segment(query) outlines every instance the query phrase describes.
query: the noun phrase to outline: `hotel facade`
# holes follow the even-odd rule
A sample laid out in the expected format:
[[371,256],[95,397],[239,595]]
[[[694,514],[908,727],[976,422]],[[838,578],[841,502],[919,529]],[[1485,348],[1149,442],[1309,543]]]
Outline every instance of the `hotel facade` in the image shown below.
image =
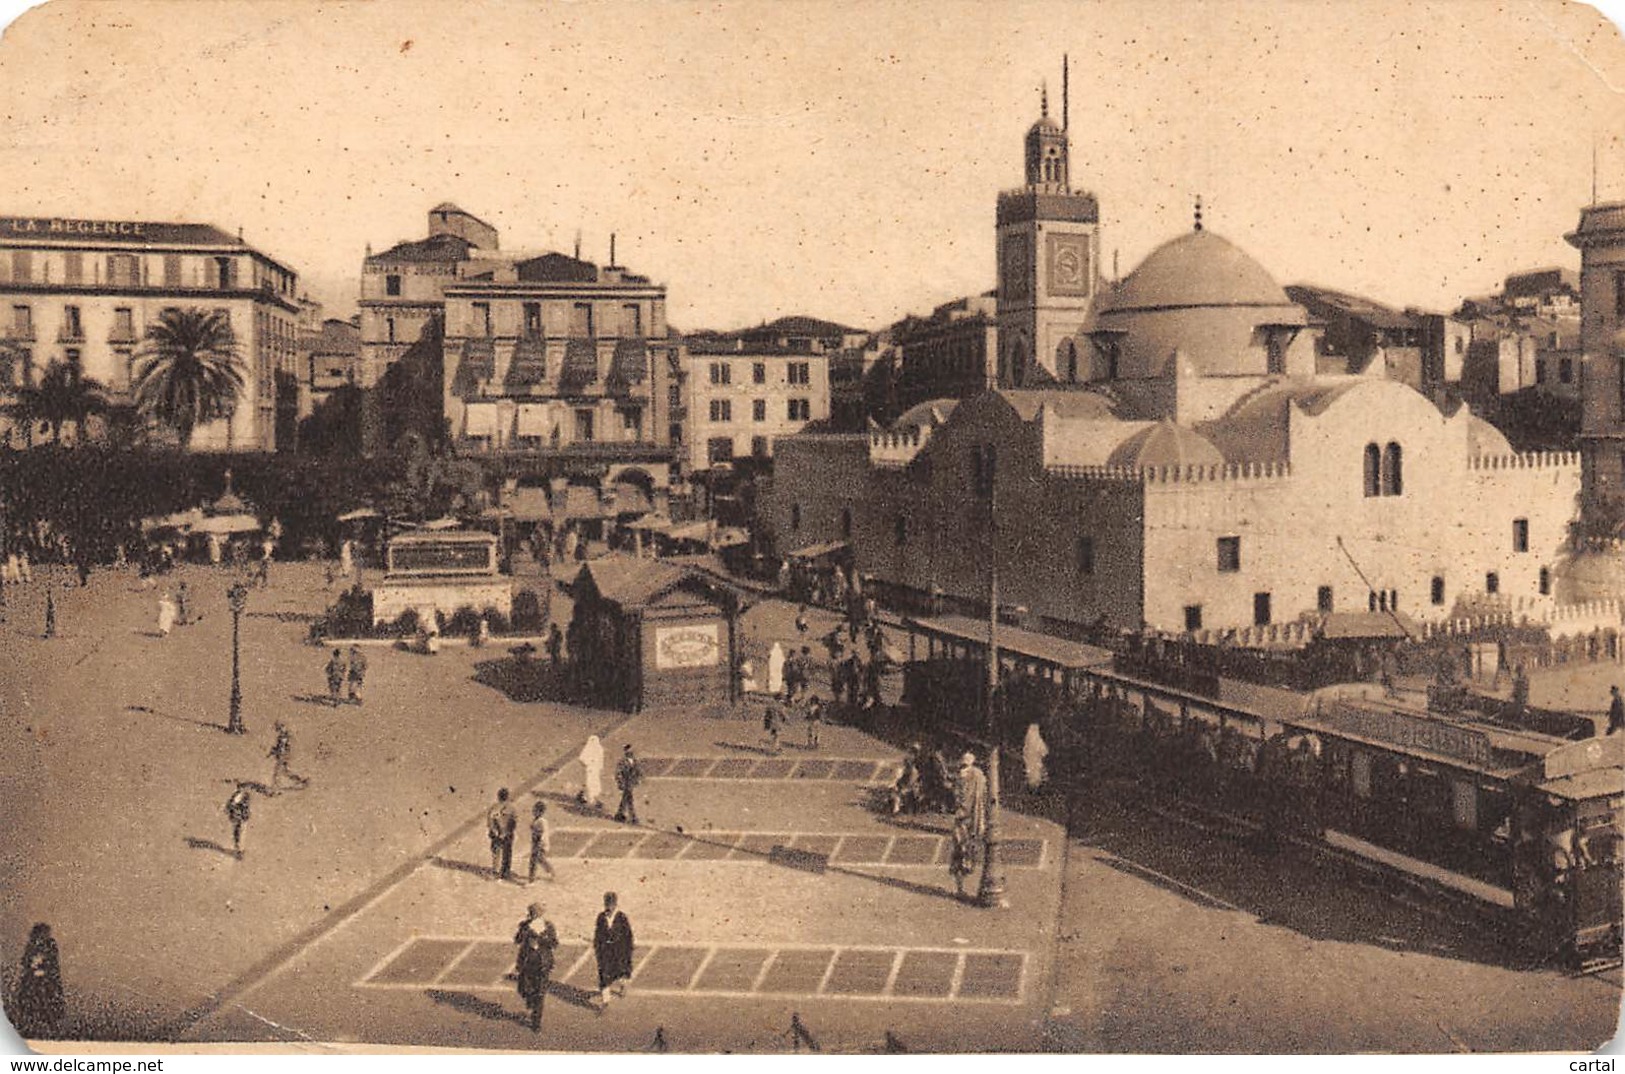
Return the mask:
[[[272,451],[291,444],[297,417],[298,280],[294,269],[209,224],[21,217],[0,217],[0,380],[0,405],[13,403],[17,388],[33,385],[53,364],[73,367],[101,384],[113,405],[131,404],[146,330],[168,308],[199,308],[226,312],[236,338],[245,386],[230,419],[200,425],[192,440],[193,451]],[[15,447],[29,442],[28,430],[7,429]]]

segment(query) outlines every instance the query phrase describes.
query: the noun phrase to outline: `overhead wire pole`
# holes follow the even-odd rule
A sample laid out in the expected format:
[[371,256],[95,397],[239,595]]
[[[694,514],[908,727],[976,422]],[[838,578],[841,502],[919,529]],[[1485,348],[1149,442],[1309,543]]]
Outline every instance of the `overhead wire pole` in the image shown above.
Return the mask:
[[992,444],[984,448],[983,462],[989,516],[988,535],[989,579],[988,648],[985,715],[985,728],[988,735],[987,780],[982,873],[976,902],[984,908],[1007,908],[1004,879],[997,863],[997,815],[999,804],[1000,735],[996,713],[996,693],[999,682],[998,625],[998,535],[996,455]]

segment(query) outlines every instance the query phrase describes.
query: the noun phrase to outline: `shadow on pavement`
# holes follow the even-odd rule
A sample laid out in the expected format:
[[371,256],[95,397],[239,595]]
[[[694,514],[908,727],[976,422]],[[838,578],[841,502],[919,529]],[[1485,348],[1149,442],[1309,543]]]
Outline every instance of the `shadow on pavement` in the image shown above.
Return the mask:
[[151,715],[176,722],[185,723],[212,730],[225,731],[226,725],[165,712],[143,705],[127,706],[126,711],[146,715]]
[[331,695],[323,694],[303,694],[291,696],[293,701],[304,704],[330,708],[335,708],[339,707],[340,702],[336,701]]
[[518,702],[551,701],[560,703],[570,699],[562,668],[555,668],[550,662],[509,656],[504,658],[482,661],[475,665],[473,678],[476,682],[500,691],[511,700]]
[[768,747],[757,744],[752,744],[724,741],[715,741],[714,746],[718,748],[751,753],[764,756],[776,756],[775,751]]
[[430,989],[425,993],[433,1002],[451,1007],[464,1013],[472,1014],[491,1021],[507,1021],[528,1027],[529,1023],[528,1013],[510,1011],[498,1003],[480,998],[464,992]]
[[598,1009],[595,1000],[597,994],[593,991],[581,989],[558,981],[550,981],[548,987],[548,994],[574,1006],[596,1011]]
[[307,612],[279,611],[275,612],[246,612],[244,617],[254,619],[267,619],[276,621],[280,623],[308,623],[317,621],[320,617],[316,614]]
[[231,858],[237,858],[236,852],[211,840],[201,839],[194,837],[188,836],[184,838],[188,847],[195,850],[208,850],[217,852]]
[[1255,916],[1260,923],[1283,927],[1312,939],[1362,944],[1500,967],[1523,968],[1519,958],[1480,923],[1446,916],[1440,908],[1404,901],[1379,881],[1312,858],[1304,851],[1287,849],[1271,852],[1234,837],[1204,832],[1157,814],[1133,808],[1099,793],[1076,798],[1070,839],[1106,853],[1096,860],[1207,908],[1232,909]]
[[461,872],[484,879],[493,879],[493,874],[490,867],[437,856],[430,859],[431,864],[439,868],[451,871]]
[[547,800],[571,815],[587,818],[604,819],[610,815],[606,809],[596,809],[579,801],[575,795],[560,791],[545,791],[535,796]]

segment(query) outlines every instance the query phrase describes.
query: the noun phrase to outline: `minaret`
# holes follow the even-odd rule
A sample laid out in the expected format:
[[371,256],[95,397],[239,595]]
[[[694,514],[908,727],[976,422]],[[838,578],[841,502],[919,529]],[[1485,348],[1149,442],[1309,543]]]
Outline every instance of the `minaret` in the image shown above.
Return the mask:
[[1050,117],[1047,83],[1041,91],[1040,116],[1025,136],[1025,187],[998,195],[996,224],[998,251],[998,386],[1020,387],[1056,381],[1065,382],[1089,379],[1089,363],[1070,360],[1073,352],[1091,353],[1087,344],[1075,338],[1088,320],[1097,292],[1099,255],[1098,206],[1092,193],[1073,191],[1070,164],[1069,117],[1069,69],[1064,58],[1060,125]]
[[1590,510],[1606,500],[1625,499],[1625,202],[1596,203],[1594,196],[1592,204],[1583,209],[1578,227],[1564,239],[1581,251],[1580,285],[1582,366],[1581,385],[1581,441],[1584,509]]

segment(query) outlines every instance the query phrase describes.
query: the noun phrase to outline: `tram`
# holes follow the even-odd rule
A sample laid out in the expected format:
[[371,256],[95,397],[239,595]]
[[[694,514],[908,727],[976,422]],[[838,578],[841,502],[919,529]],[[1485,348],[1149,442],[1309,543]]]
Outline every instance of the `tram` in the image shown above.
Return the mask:
[[1051,747],[1051,766],[1061,780],[1107,782],[1229,819],[1268,845],[1294,844],[1360,864],[1487,918],[1502,935],[1538,956],[1586,966],[1619,961],[1621,940],[1621,834],[1625,827],[1625,734],[1598,737],[1590,720],[1561,714],[1482,712],[1458,705],[1409,704],[1370,686],[1332,687],[1306,694],[1152,667],[1143,652],[1124,662],[1109,650],[1004,625],[997,631],[1001,673],[993,729],[982,720],[988,628],[984,621],[946,617],[908,620],[910,660],[904,671],[904,703],[923,721],[993,735],[1015,747],[1029,723],[1038,723]]

